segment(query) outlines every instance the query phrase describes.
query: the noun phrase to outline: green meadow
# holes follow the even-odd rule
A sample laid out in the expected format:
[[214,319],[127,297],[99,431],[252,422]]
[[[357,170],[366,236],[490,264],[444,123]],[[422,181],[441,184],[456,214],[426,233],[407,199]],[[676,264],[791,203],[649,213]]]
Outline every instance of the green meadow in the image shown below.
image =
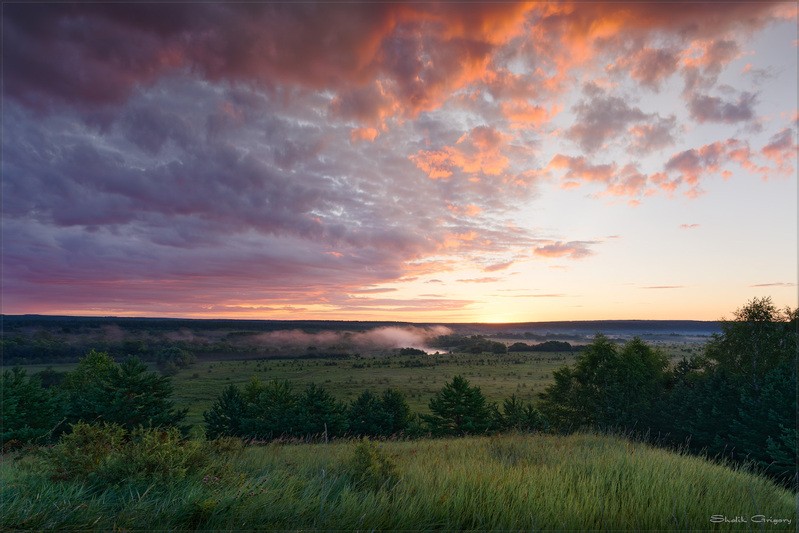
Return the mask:
[[[178,529],[238,530],[242,529],[407,530],[654,530],[795,531],[796,517],[795,495],[765,478],[719,464],[611,436],[577,434],[568,436],[511,434],[502,436],[378,443],[376,452],[394,467],[382,484],[368,485],[358,482],[363,466],[353,461],[358,442],[342,441],[329,444],[274,444],[250,447],[173,483],[130,482],[114,485],[69,481],[51,481],[37,473],[30,456],[15,462],[7,458],[1,475],[0,522],[3,529],[173,530]],[[726,516],[730,522],[711,523],[712,516]],[[748,523],[731,522],[742,516]]]

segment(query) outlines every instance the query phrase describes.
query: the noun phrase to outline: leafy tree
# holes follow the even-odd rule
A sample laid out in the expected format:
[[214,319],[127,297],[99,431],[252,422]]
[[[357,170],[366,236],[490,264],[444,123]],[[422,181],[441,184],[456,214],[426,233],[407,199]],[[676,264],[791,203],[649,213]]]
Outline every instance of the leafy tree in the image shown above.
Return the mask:
[[47,388],[56,387],[62,384],[63,381],[66,374],[65,372],[58,372],[48,366],[45,370],[39,372],[35,375],[41,382],[42,387]]
[[795,361],[797,350],[797,325],[799,321],[799,310],[778,311],[769,297],[752,300],[736,311],[734,320],[722,320],[722,333],[715,335],[705,350],[705,357],[711,366],[725,369],[730,375],[755,391],[759,390],[763,384],[765,376],[774,368],[786,361]]
[[58,399],[51,390],[43,388],[39,380],[34,377],[28,377],[23,369],[15,367],[13,369],[4,371],[2,377],[2,412],[0,420],[0,444],[4,449],[11,448],[30,442],[47,440],[56,428],[62,415]]
[[777,311],[770,298],[755,298],[736,311],[734,320],[722,321],[722,331],[708,343],[702,356],[690,361],[682,361],[672,372],[673,387],[662,406],[661,426],[657,429],[674,443],[687,444],[694,451],[703,451],[741,461],[752,461],[768,474],[786,483],[795,478],[797,410],[796,383],[798,310]]
[[548,421],[560,429],[569,430],[587,426],[607,428],[645,429],[651,420],[654,410],[665,390],[667,361],[666,357],[637,338],[630,341],[620,350],[603,335],[598,334],[593,342],[586,347],[578,357],[573,368],[563,367],[553,373],[554,381],[541,395],[541,408]]
[[516,342],[507,347],[508,352],[529,352],[533,350],[533,346],[522,342]]
[[231,384],[226,387],[219,398],[217,399],[209,410],[203,413],[206,427],[206,435],[209,439],[213,439],[224,436],[243,436],[242,425],[245,415],[247,406],[241,392],[237,386]]
[[174,375],[181,369],[189,367],[196,361],[196,357],[190,352],[177,346],[169,346],[158,351],[156,358],[156,362],[165,374],[170,375]]
[[705,452],[714,456],[724,452],[730,447],[721,436],[726,434],[728,427],[737,414],[740,397],[740,391],[726,371],[720,369],[703,372],[694,371],[680,378],[664,398],[659,411],[659,415],[650,426],[654,437],[679,446],[684,446],[696,453]]
[[447,384],[430,400],[429,405],[432,415],[421,415],[434,435],[460,435],[484,433],[492,429],[493,422],[492,411],[479,387],[472,387],[466,379],[461,376],[455,376],[451,382]]

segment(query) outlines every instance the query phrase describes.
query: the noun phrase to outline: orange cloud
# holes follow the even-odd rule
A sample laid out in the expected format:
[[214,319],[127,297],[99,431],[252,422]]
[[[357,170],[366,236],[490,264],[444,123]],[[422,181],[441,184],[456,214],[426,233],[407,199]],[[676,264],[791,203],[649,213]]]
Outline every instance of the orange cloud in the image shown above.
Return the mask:
[[350,137],[353,142],[358,141],[366,141],[373,142],[377,137],[379,133],[377,129],[369,127],[370,128],[355,128],[351,130]]
[[451,212],[457,215],[476,216],[482,212],[482,208],[474,204],[469,204],[465,206],[459,206],[451,204],[447,204],[447,209]]
[[509,158],[502,153],[502,147],[511,138],[488,126],[479,126],[462,135],[456,142],[454,146],[447,146],[439,150],[420,151],[410,157],[417,167],[426,173],[430,179],[445,179],[450,178],[455,170],[459,170],[467,174],[478,175],[497,176],[507,169],[510,163]]
[[538,127],[545,123],[549,122],[559,111],[558,106],[553,106],[550,112],[542,106],[530,104],[526,99],[514,99],[503,101],[500,106],[503,115],[511,124],[511,128],[520,129],[518,128]]

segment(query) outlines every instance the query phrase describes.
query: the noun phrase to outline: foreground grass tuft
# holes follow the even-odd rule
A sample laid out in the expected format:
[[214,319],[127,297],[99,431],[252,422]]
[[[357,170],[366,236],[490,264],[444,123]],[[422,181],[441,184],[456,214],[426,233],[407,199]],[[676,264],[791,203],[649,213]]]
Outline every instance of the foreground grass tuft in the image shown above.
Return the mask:
[[[741,471],[618,438],[592,435],[552,436],[507,435],[494,437],[380,443],[348,442],[311,445],[271,445],[246,449],[223,471],[209,469],[169,483],[136,481],[98,488],[81,482],[55,481],[23,467],[34,458],[3,463],[0,528],[7,529],[335,529],[505,529],[735,530],[795,530],[796,520],[795,496],[766,479]],[[791,519],[791,523],[710,523],[711,515]]]

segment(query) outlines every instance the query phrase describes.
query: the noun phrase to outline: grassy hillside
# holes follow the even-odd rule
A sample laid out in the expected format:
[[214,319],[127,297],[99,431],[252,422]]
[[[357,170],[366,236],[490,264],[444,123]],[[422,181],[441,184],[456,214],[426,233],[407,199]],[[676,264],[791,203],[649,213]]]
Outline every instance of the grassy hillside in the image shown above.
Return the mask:
[[[378,450],[396,464],[397,483],[377,489],[358,484],[353,459],[356,442],[307,445],[273,445],[248,448],[227,467],[213,474],[202,471],[169,486],[143,483],[95,489],[72,482],[52,482],[35,473],[25,474],[24,463],[4,462],[0,503],[0,528],[71,529],[307,529],[513,529],[734,530],[794,530],[796,525],[795,496],[765,479],[693,457],[688,457],[613,437],[577,434],[569,437],[508,435],[496,437],[382,443]],[[725,515],[730,521],[742,516],[748,523],[711,523],[712,515]],[[763,516],[764,523],[752,522],[755,515]]]

